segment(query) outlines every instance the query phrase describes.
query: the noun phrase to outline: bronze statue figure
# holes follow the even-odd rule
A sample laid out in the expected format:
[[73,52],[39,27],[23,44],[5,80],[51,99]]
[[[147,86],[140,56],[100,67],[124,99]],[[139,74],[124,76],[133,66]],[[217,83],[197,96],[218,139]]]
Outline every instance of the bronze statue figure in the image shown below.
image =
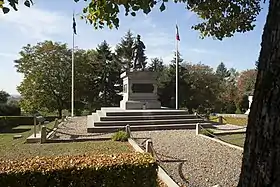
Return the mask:
[[144,43],[140,40],[140,35],[137,35],[137,38],[133,45],[133,60],[134,58],[133,66],[133,70],[135,70],[139,69],[144,70],[146,65],[145,60],[144,51],[145,47]]

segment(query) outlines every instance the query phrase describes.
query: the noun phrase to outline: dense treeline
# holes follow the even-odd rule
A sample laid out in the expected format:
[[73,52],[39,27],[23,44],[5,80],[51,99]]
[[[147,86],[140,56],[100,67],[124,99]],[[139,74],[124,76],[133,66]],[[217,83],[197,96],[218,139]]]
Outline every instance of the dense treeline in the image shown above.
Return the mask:
[[6,92],[2,90],[0,90],[0,116],[14,116],[21,115],[21,111],[17,101],[15,100],[9,99],[10,97],[10,95]]
[[[71,49],[67,45],[50,41],[46,41],[33,46],[30,45],[24,46],[20,52],[21,57],[15,60],[17,71],[24,75],[23,82],[18,86],[18,90],[22,97],[20,104],[21,108],[27,112],[32,112],[40,110],[57,111],[60,116],[63,110],[69,110],[71,105]],[[255,69],[247,70],[240,73],[233,69],[227,69],[223,62],[218,66],[216,70],[204,64],[194,64],[185,62],[179,53],[179,59],[180,65],[179,70],[180,74],[179,81],[179,106],[192,112],[197,111],[202,113],[209,112],[238,113],[245,112],[248,107],[247,95],[251,94],[254,87],[256,73]],[[132,51],[131,47],[134,40],[133,34],[129,31],[121,40],[114,51],[110,50],[110,45],[105,41],[98,45],[96,49],[92,50],[75,49],[75,113],[78,115],[85,111],[92,111],[103,106],[118,106],[121,99],[119,94],[122,90],[122,81],[119,74],[132,67]],[[175,101],[175,58],[170,62],[164,62],[159,58],[151,59],[149,64],[147,57],[145,56],[146,61],[148,64],[146,68],[152,71],[158,72],[159,99],[164,107],[174,107]]]

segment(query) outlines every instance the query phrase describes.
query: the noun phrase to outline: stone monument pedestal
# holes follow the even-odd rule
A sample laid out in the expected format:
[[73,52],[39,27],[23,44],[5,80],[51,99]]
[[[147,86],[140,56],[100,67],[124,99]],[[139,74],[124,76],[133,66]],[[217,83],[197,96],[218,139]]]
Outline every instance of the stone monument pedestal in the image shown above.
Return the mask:
[[121,74],[121,78],[123,79],[123,93],[122,91],[123,100],[120,101],[120,108],[123,109],[127,110],[132,109],[132,110],[139,109],[159,109],[161,108],[161,104],[158,100],[157,89],[156,78],[156,74],[155,72],[145,71],[135,71],[131,72],[125,72]]
[[248,115],[249,115],[250,111],[250,108],[253,100],[253,96],[248,96],[249,105],[249,109],[244,113]]

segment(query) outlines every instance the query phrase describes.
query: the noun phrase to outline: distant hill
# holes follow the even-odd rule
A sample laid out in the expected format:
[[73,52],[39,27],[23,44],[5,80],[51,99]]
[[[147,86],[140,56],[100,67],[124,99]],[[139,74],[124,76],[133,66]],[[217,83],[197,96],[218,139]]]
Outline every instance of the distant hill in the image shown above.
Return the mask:
[[22,97],[19,95],[9,95],[11,96],[7,99],[10,100],[14,100],[19,101]]

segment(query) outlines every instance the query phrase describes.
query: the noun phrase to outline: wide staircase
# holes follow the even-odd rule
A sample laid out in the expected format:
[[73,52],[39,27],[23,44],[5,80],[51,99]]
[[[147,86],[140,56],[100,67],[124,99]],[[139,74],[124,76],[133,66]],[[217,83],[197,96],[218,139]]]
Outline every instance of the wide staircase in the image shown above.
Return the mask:
[[87,131],[90,133],[98,133],[113,132],[121,130],[124,130],[125,126],[129,124],[131,131],[163,130],[188,129],[195,129],[198,122],[205,127],[211,127],[214,123],[206,120],[196,115],[192,114],[188,114],[188,112],[184,110],[169,110],[165,109],[155,110],[123,110],[119,108],[101,108],[101,109],[92,114],[87,117]]

